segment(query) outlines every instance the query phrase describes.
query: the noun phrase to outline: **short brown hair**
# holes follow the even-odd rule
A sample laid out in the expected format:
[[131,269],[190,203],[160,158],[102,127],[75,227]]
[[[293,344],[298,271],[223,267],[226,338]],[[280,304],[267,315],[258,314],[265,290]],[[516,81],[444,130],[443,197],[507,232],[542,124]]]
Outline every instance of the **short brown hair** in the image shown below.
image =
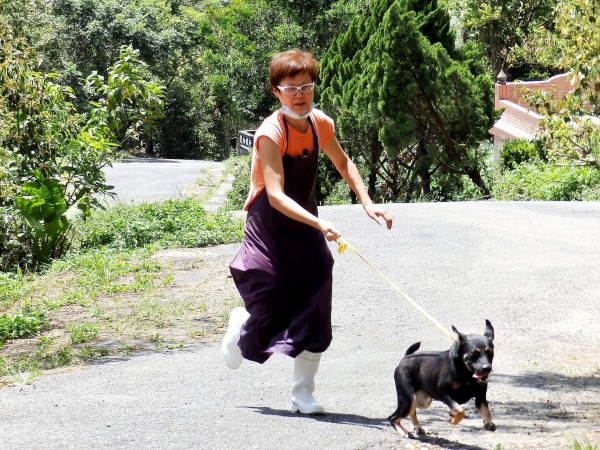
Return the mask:
[[295,49],[275,54],[271,61],[269,69],[269,78],[272,89],[280,84],[282,80],[288,77],[293,77],[302,73],[309,73],[313,82],[316,81],[318,73],[318,63],[310,52]]

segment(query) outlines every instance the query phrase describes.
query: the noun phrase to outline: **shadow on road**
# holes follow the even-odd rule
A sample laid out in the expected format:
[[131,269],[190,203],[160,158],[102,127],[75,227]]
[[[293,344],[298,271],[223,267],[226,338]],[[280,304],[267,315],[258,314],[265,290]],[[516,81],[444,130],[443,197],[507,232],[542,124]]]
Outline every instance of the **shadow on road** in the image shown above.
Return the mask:
[[600,377],[594,375],[588,376],[568,376],[551,372],[526,372],[519,376],[496,374],[492,375],[499,383],[527,389],[530,394],[502,402],[495,402],[490,405],[491,409],[496,411],[499,416],[511,419],[510,423],[504,423],[504,429],[510,432],[519,433],[529,433],[549,423],[560,424],[567,427],[584,422],[594,423],[593,417],[600,409],[598,394],[600,390]]
[[356,415],[348,414],[328,413],[325,415],[305,415],[290,411],[291,410],[282,410],[265,407],[246,407],[246,408],[265,415],[275,416],[298,417],[323,422],[345,425],[356,425],[370,428],[383,429],[390,426],[387,419],[374,419]]
[[136,157],[134,158],[128,158],[118,161],[121,163],[137,163],[141,162],[146,163],[181,163],[181,161],[174,160],[170,159],[163,159],[148,157]]
[[438,446],[446,450],[485,450],[485,447],[482,447],[449,440],[444,438],[428,436],[426,435],[418,438],[417,441]]
[[[344,425],[352,425],[381,430],[397,436],[400,442],[404,441],[409,442],[409,440],[398,436],[389,423],[386,418],[376,419],[350,414],[327,413],[326,415],[304,415],[293,412],[289,410],[282,410],[265,407],[244,407],[264,415],[287,417],[294,417],[328,423]],[[452,450],[485,450],[484,447],[475,446],[438,437],[424,435],[413,441],[439,446],[445,449]]]
[[594,390],[600,393],[600,374],[587,376],[564,376],[566,375],[550,372],[526,372],[522,375],[516,376],[511,376],[499,374],[494,374],[493,377],[497,378],[503,382],[522,387],[534,388],[554,391],[558,390],[567,391]]

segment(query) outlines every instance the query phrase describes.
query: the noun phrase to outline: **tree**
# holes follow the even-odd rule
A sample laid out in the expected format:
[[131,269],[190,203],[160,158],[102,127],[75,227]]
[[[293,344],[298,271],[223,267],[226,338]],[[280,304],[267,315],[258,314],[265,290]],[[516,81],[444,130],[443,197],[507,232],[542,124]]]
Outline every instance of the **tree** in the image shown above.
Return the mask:
[[293,35],[295,39],[291,46],[312,51],[319,59],[330,45],[332,37],[344,32],[355,15],[363,13],[368,10],[369,0],[272,0],[268,2],[277,9],[285,12],[282,18],[288,29],[295,28]]
[[514,48],[520,44],[531,33],[538,27],[551,22],[553,1],[547,0],[515,1],[511,0],[453,0],[448,2],[453,16],[457,18],[460,31],[460,39],[466,42],[473,41],[482,44],[487,55],[490,67],[495,77],[503,68],[511,79],[524,77],[529,79],[541,74],[544,76],[548,73],[556,73],[556,66],[551,62],[547,65],[536,64],[533,60],[514,57],[511,54]]
[[598,37],[598,19],[600,15],[600,2],[593,0],[561,0],[554,7],[552,26],[538,28],[518,50],[527,57],[544,64],[553,63],[564,71],[571,72],[573,91],[560,100],[552,99],[552,92],[540,93],[532,97],[533,104],[544,116],[542,121],[543,129],[541,135],[548,149],[550,158],[559,163],[600,166],[600,41]]
[[[362,160],[367,168],[367,187],[371,197],[376,199],[376,190],[381,163],[380,159],[384,149],[378,138],[378,134],[381,123],[377,114],[357,106],[353,100],[364,62],[362,61],[364,50],[371,36],[375,34],[385,12],[393,2],[376,1],[370,4],[369,10],[354,17],[347,30],[335,39],[321,61],[321,76],[322,94],[320,98],[325,109],[335,117],[340,135],[345,142],[345,148],[354,159]],[[352,200],[357,201],[353,195]]]
[[431,197],[434,176],[441,180],[443,174],[467,175],[485,196],[490,193],[480,173],[481,164],[474,150],[480,140],[485,139],[494,117],[492,104],[491,81],[483,72],[483,68],[472,59],[467,47],[461,51],[454,48],[454,37],[450,30],[448,14],[435,1],[381,0],[372,3],[370,15],[356,19],[345,34],[338,38],[323,60],[326,84],[323,100],[337,116],[341,135],[349,139],[359,138],[360,143],[367,146],[365,153],[369,168],[369,191],[372,196],[379,179],[383,179],[390,197],[409,201],[423,195]]
[[[35,268],[64,253],[69,246],[75,220],[90,213],[91,206],[99,205],[99,198],[109,190],[101,168],[113,161],[119,129],[125,136],[135,127],[143,131],[160,112],[160,88],[139,78],[139,62],[132,51],[124,50],[118,63],[108,71],[108,85],[98,84],[95,92],[97,99],[85,113],[79,113],[73,103],[74,93],[72,89],[57,82],[56,74],[39,71],[40,56],[28,45],[27,37],[14,30],[5,14],[7,3],[0,6],[0,193],[0,228],[4,232],[0,237],[0,269]],[[9,7],[18,6],[19,0],[11,0]]]
[[94,72],[86,79],[86,91],[100,100],[92,104],[105,115],[108,126],[119,144],[121,148],[136,147],[139,141],[146,143],[146,149],[152,153],[152,135],[156,128],[156,121],[164,117],[163,110],[163,89],[154,82],[148,80],[150,76],[146,65],[139,60],[139,51],[134,49],[130,46],[123,46],[120,52],[119,59],[110,69],[105,83],[103,77]]
[[139,51],[139,58],[146,63],[155,81],[164,87],[165,117],[157,121],[157,131],[154,135],[154,149],[159,156],[203,158],[217,160],[228,157],[231,151],[229,143],[238,130],[254,126],[274,105],[266,80],[267,68],[271,54],[281,49],[297,46],[305,30],[289,17],[287,10],[272,7],[271,2],[241,0],[231,1],[215,0],[166,2],[162,0],[129,1],[125,0],[54,0],[52,4],[55,12],[63,24],[61,37],[69,54],[57,59],[62,70],[71,74],[69,82],[77,92],[83,89],[81,81],[94,71],[104,77],[120,46],[127,45]]
[[[199,147],[208,147],[213,143],[202,138],[208,134],[203,126],[207,123],[212,126],[211,113],[206,111],[203,101],[203,95],[208,89],[198,76],[200,63],[198,56],[202,37],[198,34],[192,8],[185,5],[189,2],[168,2],[153,0],[138,2],[116,0],[56,0],[51,3],[53,12],[60,23],[61,54],[51,53],[53,68],[68,75],[66,81],[77,93],[78,107],[83,110],[87,107],[84,93],[88,76],[94,72],[105,79],[112,63],[119,58],[123,46],[135,49],[137,59],[145,63],[143,78],[163,86],[166,115],[156,121],[156,130],[147,129],[142,140],[147,152],[152,153],[156,152],[166,156],[180,156],[188,149],[191,155],[200,153]],[[140,146],[138,141],[125,140],[122,145]]]

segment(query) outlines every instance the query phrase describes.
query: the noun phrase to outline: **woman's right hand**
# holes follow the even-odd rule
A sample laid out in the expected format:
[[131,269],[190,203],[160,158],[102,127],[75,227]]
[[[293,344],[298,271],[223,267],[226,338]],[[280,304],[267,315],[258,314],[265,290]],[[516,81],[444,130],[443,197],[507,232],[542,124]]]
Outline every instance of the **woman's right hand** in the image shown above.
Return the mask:
[[334,241],[340,238],[341,234],[335,227],[331,222],[325,220],[319,219],[318,223],[318,227],[325,237],[327,241]]

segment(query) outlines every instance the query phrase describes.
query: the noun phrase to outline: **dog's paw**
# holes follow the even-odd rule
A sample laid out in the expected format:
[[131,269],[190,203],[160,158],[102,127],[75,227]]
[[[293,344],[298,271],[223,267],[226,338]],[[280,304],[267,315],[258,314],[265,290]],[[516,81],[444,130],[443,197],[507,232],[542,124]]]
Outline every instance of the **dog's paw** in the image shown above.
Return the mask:
[[418,427],[414,427],[414,430],[413,430],[416,435],[424,435],[426,434],[423,428],[419,426]]
[[462,409],[452,410],[450,413],[450,418],[449,423],[453,425],[456,425],[462,421],[465,416],[465,414],[464,409],[460,408]]
[[417,438],[415,434],[413,432],[403,429],[401,429],[395,428],[400,437],[406,439],[415,439]]
[[484,423],[484,429],[488,431],[496,431],[496,425],[492,422],[488,422],[490,423]]
[[403,427],[399,419],[396,420],[390,420],[390,422],[393,427],[399,435],[403,438],[417,439],[416,438],[414,434]]
[[418,433],[417,435],[416,431],[411,431],[405,430],[404,438],[408,439],[417,440],[418,440]]

